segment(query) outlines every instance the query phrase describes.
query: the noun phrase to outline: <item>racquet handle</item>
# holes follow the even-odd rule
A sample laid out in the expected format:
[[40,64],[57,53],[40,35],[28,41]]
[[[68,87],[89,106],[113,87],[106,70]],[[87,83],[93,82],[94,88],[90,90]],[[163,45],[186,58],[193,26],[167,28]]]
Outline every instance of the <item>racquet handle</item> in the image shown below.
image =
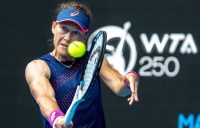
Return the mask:
[[75,111],[77,107],[81,102],[85,100],[86,99],[81,99],[77,101],[71,106],[69,108],[70,111],[67,111],[66,115],[65,116],[65,120],[67,125],[69,126],[75,113]]

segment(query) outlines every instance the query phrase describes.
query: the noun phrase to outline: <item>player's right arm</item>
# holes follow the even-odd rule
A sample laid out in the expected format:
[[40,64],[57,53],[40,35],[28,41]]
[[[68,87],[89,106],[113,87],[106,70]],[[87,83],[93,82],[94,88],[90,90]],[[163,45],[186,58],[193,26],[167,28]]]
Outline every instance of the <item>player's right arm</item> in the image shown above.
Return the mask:
[[[26,68],[25,73],[26,80],[28,84],[32,95],[39,106],[41,112],[44,117],[48,120],[48,118],[53,110],[60,110],[55,98],[55,93],[51,85],[49,80],[51,72],[48,66],[44,61],[40,60],[33,60],[28,64]],[[60,121],[59,123],[65,125],[65,122]],[[65,126],[63,126],[63,128],[67,127]],[[59,117],[57,118],[61,118],[63,117]],[[63,119],[64,121],[64,116]],[[56,120],[55,121],[56,123]]]
[[49,81],[50,75],[50,70],[46,63],[44,61],[40,60],[34,60],[28,64],[26,68],[25,73],[26,80],[28,84],[32,95],[39,106],[42,113],[45,118],[47,119],[53,109],[54,110],[59,109],[55,99],[55,93]]

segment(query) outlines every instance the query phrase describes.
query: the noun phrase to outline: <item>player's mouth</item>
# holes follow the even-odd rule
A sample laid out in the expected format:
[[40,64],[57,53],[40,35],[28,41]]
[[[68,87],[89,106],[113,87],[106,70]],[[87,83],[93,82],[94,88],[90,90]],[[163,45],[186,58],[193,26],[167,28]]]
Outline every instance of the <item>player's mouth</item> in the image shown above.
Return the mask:
[[67,46],[69,45],[61,43],[60,45],[65,48],[69,47]]

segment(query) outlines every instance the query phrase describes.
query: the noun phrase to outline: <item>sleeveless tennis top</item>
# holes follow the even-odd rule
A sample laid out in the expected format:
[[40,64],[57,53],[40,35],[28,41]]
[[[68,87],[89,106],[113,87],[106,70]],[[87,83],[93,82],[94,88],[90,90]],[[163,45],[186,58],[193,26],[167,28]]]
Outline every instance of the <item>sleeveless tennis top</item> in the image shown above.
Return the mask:
[[[85,57],[76,60],[74,64],[73,64],[71,68],[66,67],[65,65],[60,62],[50,54],[47,54],[43,56],[38,58],[46,62],[51,72],[51,75],[49,80],[55,92],[56,99],[59,106],[63,113],[67,113],[66,112],[70,105],[73,99],[74,93],[75,95],[76,88],[79,83],[81,76],[84,71],[84,69]],[[91,92],[90,92],[89,97],[88,99],[80,103],[76,110],[75,114],[73,118],[74,127],[72,128],[105,128],[105,122],[102,104],[101,93],[100,82],[99,78],[97,78]],[[47,120],[42,116],[45,128],[52,128]]]

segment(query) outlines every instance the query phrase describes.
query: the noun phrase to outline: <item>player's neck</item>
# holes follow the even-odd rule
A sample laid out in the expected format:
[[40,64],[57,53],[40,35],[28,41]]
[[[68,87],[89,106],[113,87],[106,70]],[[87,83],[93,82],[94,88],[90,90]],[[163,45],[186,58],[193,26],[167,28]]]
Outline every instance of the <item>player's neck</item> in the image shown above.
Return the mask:
[[70,57],[71,56],[62,56],[58,54],[57,55],[55,50],[50,53],[53,57],[55,57],[58,61],[62,62],[66,62],[70,61],[71,62],[75,61],[75,59]]

